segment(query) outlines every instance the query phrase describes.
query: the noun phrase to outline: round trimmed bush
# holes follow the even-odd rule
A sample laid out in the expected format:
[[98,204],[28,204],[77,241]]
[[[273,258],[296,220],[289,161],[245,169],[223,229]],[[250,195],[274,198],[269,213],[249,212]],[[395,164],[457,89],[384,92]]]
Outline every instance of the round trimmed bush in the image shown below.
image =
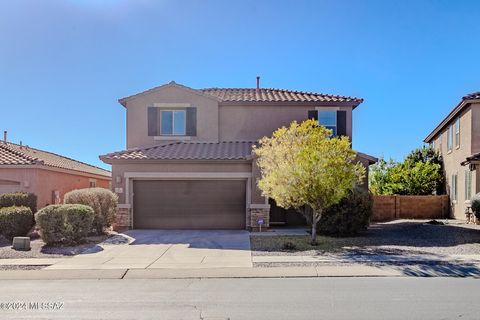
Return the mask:
[[33,225],[33,214],[30,208],[23,206],[11,206],[9,207],[5,207],[0,209],[0,234],[6,238],[10,240],[17,236],[25,236],[29,232]]
[[6,193],[0,195],[0,208],[5,207],[18,206],[22,206],[29,207],[34,214],[37,210],[37,197],[34,193],[17,192],[12,193]]
[[85,239],[91,231],[94,218],[94,212],[92,208],[86,205],[74,204],[65,204],[61,205],[50,205],[38,211],[35,215],[35,219],[40,231],[40,235],[43,241],[49,245],[62,244],[70,245],[79,243],[85,240]]
[[89,206],[94,210],[95,216],[93,223],[93,228],[96,233],[100,234],[104,232],[106,228],[110,227],[114,223],[118,200],[118,196],[110,190],[103,188],[87,188],[83,189],[79,189],[71,191],[65,194],[64,199],[64,204],[81,204]]
[[372,212],[373,202],[373,198],[370,192],[356,187],[348,196],[343,199],[336,205],[332,206],[325,211],[317,226],[317,232],[320,234],[334,236],[353,236],[357,235],[363,231],[367,230]]
[[475,215],[477,219],[480,219],[480,193],[476,193],[471,199],[471,208]]

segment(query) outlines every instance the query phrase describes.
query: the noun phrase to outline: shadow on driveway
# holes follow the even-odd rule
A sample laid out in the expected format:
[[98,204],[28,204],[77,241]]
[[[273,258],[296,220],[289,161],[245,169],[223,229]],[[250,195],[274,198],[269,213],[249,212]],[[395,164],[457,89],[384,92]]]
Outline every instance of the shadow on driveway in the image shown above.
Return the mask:
[[185,244],[192,248],[220,249],[243,250],[250,250],[250,245],[249,232],[245,230],[153,230],[137,229],[125,232],[126,235],[135,239],[130,245],[142,245],[165,244]]

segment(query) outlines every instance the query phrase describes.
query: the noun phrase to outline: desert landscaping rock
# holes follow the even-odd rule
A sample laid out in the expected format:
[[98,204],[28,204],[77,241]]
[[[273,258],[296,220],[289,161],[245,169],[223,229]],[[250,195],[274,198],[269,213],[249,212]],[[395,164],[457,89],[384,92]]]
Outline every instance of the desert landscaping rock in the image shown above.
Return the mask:
[[30,258],[57,258],[73,256],[79,254],[105,240],[109,236],[105,235],[100,236],[95,236],[87,238],[87,242],[76,246],[46,246],[44,242],[39,238],[31,240],[31,250],[27,251],[20,251],[12,249],[12,243],[0,236],[0,259]]
[[0,265],[0,271],[11,270],[38,270],[42,269],[46,267],[46,265]]
[[266,239],[259,237],[252,237],[252,256],[273,255],[291,255],[328,256],[333,259],[349,257],[353,259],[359,255],[416,255],[429,254],[442,256],[449,255],[457,255],[480,254],[480,226],[467,224],[457,220],[441,220],[445,225],[436,225],[428,224],[424,221],[406,220],[399,220],[391,222],[372,224],[366,234],[357,237],[341,238],[319,237],[319,242],[325,244],[318,250],[288,251],[282,249],[282,242],[275,247]]

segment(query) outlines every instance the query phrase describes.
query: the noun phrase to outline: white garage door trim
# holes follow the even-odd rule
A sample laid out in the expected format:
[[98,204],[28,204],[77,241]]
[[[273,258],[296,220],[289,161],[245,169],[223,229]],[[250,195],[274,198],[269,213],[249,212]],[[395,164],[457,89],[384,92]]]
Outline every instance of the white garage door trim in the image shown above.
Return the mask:
[[245,180],[246,186],[246,213],[245,211],[246,226],[248,226],[248,212],[251,201],[251,186],[252,172],[124,172],[125,184],[125,203],[131,207],[130,214],[130,227],[133,227],[134,223],[133,218],[133,211],[135,210],[133,207],[133,199],[130,190],[133,190],[133,180]]

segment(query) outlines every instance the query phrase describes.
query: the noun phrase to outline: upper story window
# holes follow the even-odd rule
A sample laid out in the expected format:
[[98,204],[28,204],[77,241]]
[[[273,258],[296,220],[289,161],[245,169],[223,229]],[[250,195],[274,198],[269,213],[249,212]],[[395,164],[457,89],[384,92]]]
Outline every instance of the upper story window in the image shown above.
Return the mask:
[[450,196],[451,200],[456,202],[457,198],[458,199],[457,195],[458,191],[458,181],[457,174],[453,174],[452,176],[451,185],[451,192]]
[[453,138],[453,129],[451,124],[448,128],[447,135],[447,150],[450,151],[452,150]]
[[319,124],[325,127],[330,130],[332,130],[332,135],[335,136],[337,135],[337,112],[335,111],[319,111],[318,114],[318,118]]
[[160,113],[161,120],[160,131],[161,135],[186,135],[186,110],[162,110]]
[[332,108],[325,107],[323,108],[318,108],[315,110],[308,110],[308,119],[312,119],[318,121],[318,124],[332,130],[332,136],[347,136],[347,111],[343,110],[331,110]]
[[455,146],[458,148],[460,145],[460,120],[458,117],[455,122]]
[[167,137],[164,139],[175,139],[175,137],[182,139],[186,137],[197,136],[197,108],[193,107],[178,108],[158,107],[148,107],[147,118],[148,136],[154,136],[152,137],[162,136]]
[[89,182],[89,188],[94,188],[98,185],[95,183],[97,183],[96,179],[90,179]]
[[440,132],[439,137],[438,144],[439,152],[442,153],[442,144],[443,146],[442,142],[443,134],[441,133]]

